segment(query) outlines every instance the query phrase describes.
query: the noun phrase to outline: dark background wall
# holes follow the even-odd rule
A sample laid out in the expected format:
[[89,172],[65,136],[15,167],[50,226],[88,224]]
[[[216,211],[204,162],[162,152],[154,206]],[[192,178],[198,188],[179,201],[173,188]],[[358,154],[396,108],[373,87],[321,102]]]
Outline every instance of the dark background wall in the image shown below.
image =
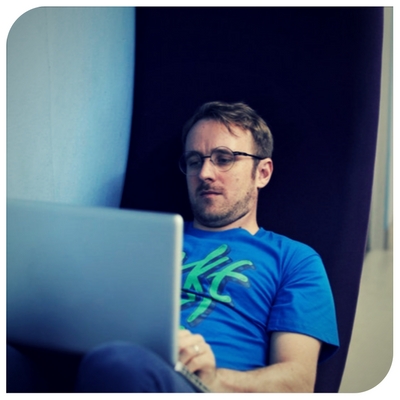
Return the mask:
[[275,140],[274,162],[275,170],[270,184],[260,194],[259,225],[311,245],[322,255],[335,297],[342,348],[335,357],[320,366],[316,391],[338,391],[344,365],[354,316],[367,230],[378,119],[383,16],[381,8],[358,7],[316,8],[271,7],[255,8],[153,8],[139,7],[136,11],[136,50],[134,106],[130,152],[121,207],[176,212],[190,220],[191,214],[186,195],[185,180],[179,171],[177,161],[181,152],[180,132],[183,124],[201,103],[213,100],[244,101],[259,112],[271,127]]

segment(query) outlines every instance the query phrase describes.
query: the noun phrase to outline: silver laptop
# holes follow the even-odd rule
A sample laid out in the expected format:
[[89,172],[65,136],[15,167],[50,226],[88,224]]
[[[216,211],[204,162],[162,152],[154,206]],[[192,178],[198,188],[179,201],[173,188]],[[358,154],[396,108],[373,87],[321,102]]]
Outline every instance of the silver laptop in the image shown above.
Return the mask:
[[179,326],[180,292],[183,223],[180,215],[105,208],[82,207],[49,203],[8,199],[7,205],[7,342],[72,352],[86,352],[96,346],[109,341],[120,340],[135,342],[150,348],[174,366],[177,360],[176,334]]
[[83,207],[42,202],[7,199],[7,341],[12,344],[18,344],[69,352],[84,353],[99,345],[112,341],[129,341],[147,347],[159,355],[192,383],[198,392],[209,392],[197,375],[191,373],[178,361],[177,334],[179,327],[182,249],[183,245],[183,221],[180,215],[172,214],[93,207]]

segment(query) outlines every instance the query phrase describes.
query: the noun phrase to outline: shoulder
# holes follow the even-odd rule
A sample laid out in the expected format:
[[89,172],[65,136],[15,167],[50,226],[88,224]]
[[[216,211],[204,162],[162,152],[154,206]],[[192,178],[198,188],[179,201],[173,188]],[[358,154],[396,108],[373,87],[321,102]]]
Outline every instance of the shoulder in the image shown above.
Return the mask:
[[298,256],[309,257],[307,256],[319,257],[318,253],[310,246],[304,243],[290,238],[281,234],[277,234],[277,233],[260,228],[256,236],[261,242],[271,246],[275,247],[288,256]]

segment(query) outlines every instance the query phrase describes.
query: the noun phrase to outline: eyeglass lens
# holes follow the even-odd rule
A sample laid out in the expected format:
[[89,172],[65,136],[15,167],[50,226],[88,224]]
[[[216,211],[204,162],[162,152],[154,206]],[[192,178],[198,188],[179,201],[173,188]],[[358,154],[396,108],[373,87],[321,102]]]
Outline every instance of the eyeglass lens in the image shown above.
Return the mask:
[[215,149],[211,152],[210,156],[203,156],[199,153],[195,152],[191,152],[183,155],[180,161],[180,167],[183,172],[188,175],[192,175],[198,173],[202,167],[205,158],[210,158],[212,163],[221,171],[226,171],[230,169],[233,164],[235,157],[234,153],[230,149],[221,147]]

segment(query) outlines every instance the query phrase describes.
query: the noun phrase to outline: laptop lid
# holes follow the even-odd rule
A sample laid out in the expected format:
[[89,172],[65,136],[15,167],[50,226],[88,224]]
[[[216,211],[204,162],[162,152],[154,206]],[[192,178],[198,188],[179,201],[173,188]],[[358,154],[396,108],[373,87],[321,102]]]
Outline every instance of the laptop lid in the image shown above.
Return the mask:
[[121,340],[134,342],[146,346],[174,365],[177,360],[176,333],[179,327],[180,292],[183,222],[179,215],[126,210],[111,208],[85,207],[9,199],[7,203],[7,340],[11,343],[21,344],[71,352],[85,352],[96,346],[110,341]]

